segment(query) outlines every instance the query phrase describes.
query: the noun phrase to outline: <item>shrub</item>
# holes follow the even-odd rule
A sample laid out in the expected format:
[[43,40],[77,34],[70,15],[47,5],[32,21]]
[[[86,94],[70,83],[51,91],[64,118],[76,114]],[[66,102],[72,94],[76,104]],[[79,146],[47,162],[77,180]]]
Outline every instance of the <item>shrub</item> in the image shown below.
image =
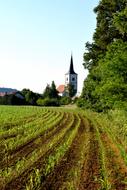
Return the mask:
[[60,99],[60,104],[63,105],[67,105],[71,103],[71,98],[66,96],[62,97]]
[[53,99],[47,98],[41,99],[41,98],[37,100],[37,105],[42,106],[59,106],[59,102],[58,99],[52,98]]

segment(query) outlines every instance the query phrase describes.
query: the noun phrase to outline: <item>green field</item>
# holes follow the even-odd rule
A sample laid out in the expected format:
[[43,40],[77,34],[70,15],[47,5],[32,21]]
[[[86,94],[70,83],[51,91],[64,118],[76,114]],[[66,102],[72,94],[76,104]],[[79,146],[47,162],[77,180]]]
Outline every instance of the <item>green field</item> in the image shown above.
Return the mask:
[[0,109],[0,189],[3,190],[59,190],[81,190],[85,189],[92,190],[123,190],[127,189],[127,115],[121,111],[113,111],[108,114],[99,114],[88,111],[84,111],[76,109],[58,108],[24,107],[12,106],[1,106]]

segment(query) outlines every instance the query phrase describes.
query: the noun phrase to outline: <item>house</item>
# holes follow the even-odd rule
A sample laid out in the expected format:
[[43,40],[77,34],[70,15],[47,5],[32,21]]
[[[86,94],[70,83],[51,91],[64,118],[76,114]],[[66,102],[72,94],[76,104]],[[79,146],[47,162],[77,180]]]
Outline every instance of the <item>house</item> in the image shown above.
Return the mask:
[[60,96],[64,96],[65,94],[65,85],[59,85],[57,89],[57,91],[58,91]]
[[24,97],[18,90],[10,88],[0,88],[0,97],[4,97],[6,95],[15,95],[17,98],[24,99]]
[[0,88],[0,96],[3,97],[3,96],[12,94],[17,92],[17,90],[16,89],[8,88]]

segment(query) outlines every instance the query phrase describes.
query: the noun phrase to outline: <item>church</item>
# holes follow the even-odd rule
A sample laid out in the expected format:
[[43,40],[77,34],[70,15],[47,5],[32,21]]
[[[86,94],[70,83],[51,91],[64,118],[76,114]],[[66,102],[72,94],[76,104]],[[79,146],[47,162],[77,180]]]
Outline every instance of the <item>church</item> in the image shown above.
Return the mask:
[[74,71],[73,58],[71,54],[71,57],[69,70],[65,75],[65,84],[63,85],[59,85],[59,88],[58,86],[57,90],[59,93],[59,95],[64,96],[68,96],[68,86],[71,86],[72,87],[74,92],[74,97],[77,93],[77,88],[78,78],[78,74]]

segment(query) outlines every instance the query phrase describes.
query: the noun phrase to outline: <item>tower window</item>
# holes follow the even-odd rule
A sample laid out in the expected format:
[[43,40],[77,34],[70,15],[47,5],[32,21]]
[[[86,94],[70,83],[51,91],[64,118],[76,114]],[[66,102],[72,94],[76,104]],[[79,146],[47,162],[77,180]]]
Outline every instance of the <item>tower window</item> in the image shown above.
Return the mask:
[[68,82],[68,77],[66,79]]
[[72,77],[72,81],[75,81],[75,79],[76,78]]

